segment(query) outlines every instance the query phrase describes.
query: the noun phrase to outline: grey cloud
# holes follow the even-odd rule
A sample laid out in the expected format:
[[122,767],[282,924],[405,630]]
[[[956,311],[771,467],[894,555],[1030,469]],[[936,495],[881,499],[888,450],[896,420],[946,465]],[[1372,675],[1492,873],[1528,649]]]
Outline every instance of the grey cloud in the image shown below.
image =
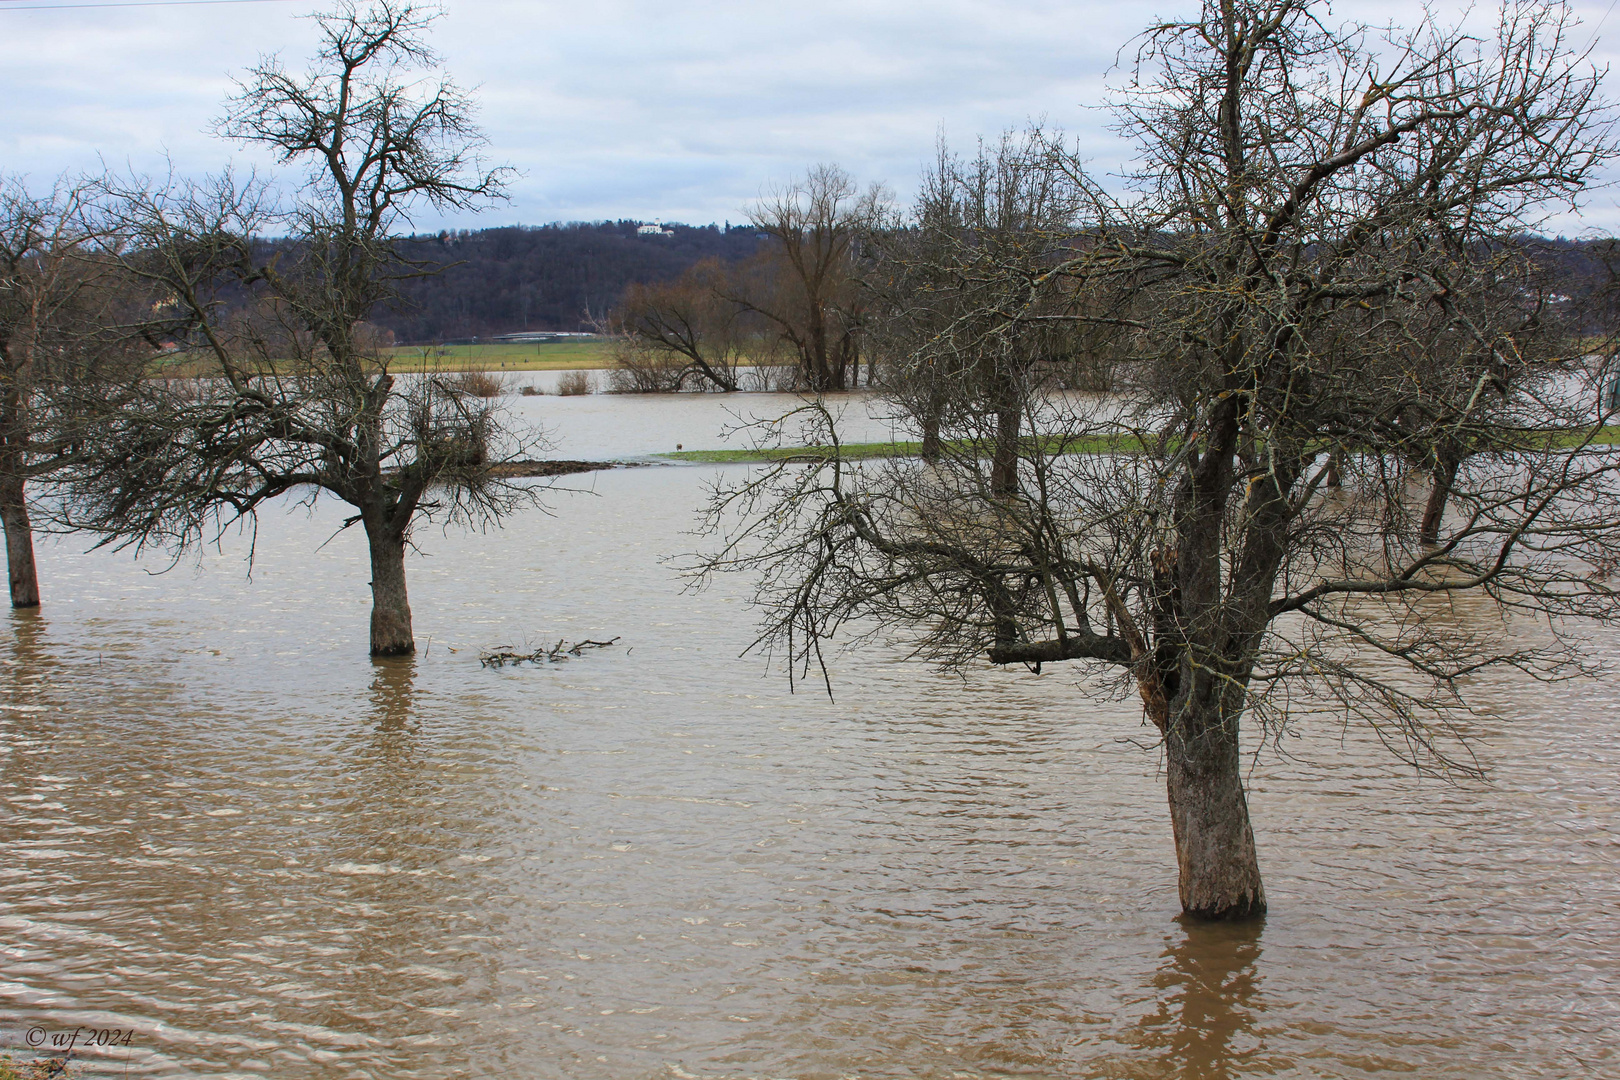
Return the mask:
[[[484,223],[630,217],[696,221],[735,219],[763,187],[821,161],[838,161],[862,179],[885,181],[904,196],[942,128],[958,146],[1038,116],[1072,133],[1100,170],[1116,170],[1129,150],[1108,130],[1103,76],[1148,17],[1145,8],[1116,3],[983,0],[815,2],[777,9],[756,3],[611,0],[595,4],[453,0],[434,37],[457,81],[478,88],[490,160],[511,162],[522,170],[510,205],[491,210]],[[148,170],[208,171],[249,156],[206,133],[231,80],[262,52],[280,51],[297,64],[314,40],[299,3],[0,14],[0,26],[13,43],[0,86],[9,106],[0,116],[0,168],[43,178],[106,161]],[[1408,6],[1363,1],[1336,5],[1334,17],[1399,22]],[[1592,219],[1620,216],[1607,195],[1593,206]],[[421,228],[479,224],[423,218]],[[1165,12],[1191,6],[1177,0]]]

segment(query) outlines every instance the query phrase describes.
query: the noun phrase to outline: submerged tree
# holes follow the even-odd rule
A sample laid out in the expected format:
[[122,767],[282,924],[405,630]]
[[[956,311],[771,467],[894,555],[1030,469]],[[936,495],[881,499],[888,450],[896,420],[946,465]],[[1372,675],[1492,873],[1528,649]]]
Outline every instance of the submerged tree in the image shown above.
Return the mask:
[[[1075,319],[1076,292],[1065,278],[1057,288],[1037,284],[1074,258],[1082,228],[1096,219],[1096,194],[1072,166],[1062,143],[1038,127],[1016,134],[1009,132],[965,162],[941,144],[937,159],[924,177],[911,223],[874,230],[866,240],[861,282],[871,297],[867,331],[875,356],[885,357],[883,386],[920,430],[924,458],[938,459],[942,424],[974,428],[991,446],[989,488],[1005,495],[1017,490],[1019,443],[1024,431],[1023,402],[1030,388],[1048,383],[1072,385],[1076,369],[1088,362],[1106,318]],[[1010,308],[1020,312],[1016,325],[1005,319]]]
[[856,282],[857,246],[886,215],[887,196],[880,184],[861,192],[846,171],[824,164],[758,201],[749,211],[751,223],[767,238],[755,256],[729,263],[706,259],[673,283],[628,288],[617,313],[618,329],[631,350],[621,363],[626,373],[621,381],[635,389],[678,389],[689,382],[725,391],[739,390],[738,366],[775,366],[779,354],[793,358],[799,385],[814,392],[845,390],[859,385],[865,295]]
[[[1303,710],[1331,705],[1362,719],[1419,768],[1472,768],[1450,741],[1468,675],[1499,666],[1546,679],[1585,671],[1574,624],[1620,616],[1620,599],[1605,576],[1620,551],[1620,452],[1608,443],[1585,344],[1556,309],[1519,241],[1554,200],[1570,201],[1615,153],[1609,118],[1567,37],[1572,17],[1562,5],[1509,4],[1490,42],[1427,22],[1405,35],[1326,25],[1326,6],[1302,0],[1208,0],[1197,18],[1151,27],[1118,108],[1143,155],[1133,198],[1111,202],[1070,157],[1047,156],[1087,205],[1064,244],[1041,243],[1039,258],[980,258],[998,242],[960,216],[917,273],[933,327],[912,351],[920,365],[946,340],[957,358],[928,389],[943,398],[936,461],[848,462],[833,451],[813,465],[785,464],[720,492],[711,512],[726,538],[705,569],[763,569],[757,598],[768,614],[762,639],[810,665],[836,632],[901,634],[922,655],[950,665],[1084,663],[1136,696],[1162,740],[1183,910],[1200,919],[1242,919],[1263,913],[1266,901],[1242,779],[1240,721],[1276,736]],[[1025,358],[1043,325],[1107,329],[1121,392],[1108,399],[1061,393],[1004,365],[1021,413],[1015,484],[1001,473],[995,416],[1009,387],[973,375],[999,355]],[[1444,519],[1422,527],[1437,476],[1444,479]],[[826,412],[811,406],[815,444],[836,444]],[[897,409],[923,427],[914,392]]]
[[70,491],[73,523],[103,532],[111,543],[184,547],[295,488],[334,495],[350,505],[370,544],[372,604],[370,646],[376,656],[415,650],[403,559],[413,526],[423,514],[475,522],[500,516],[528,494],[495,477],[496,456],[514,448],[491,405],[433,377],[396,377],[365,322],[375,309],[396,297],[400,281],[427,271],[402,255],[399,233],[413,209],[471,210],[500,195],[505,172],[480,165],[471,98],[442,74],[423,36],[435,13],[407,0],[380,0],[366,8],[346,0],[316,20],[322,40],[314,68],[301,76],[268,57],[241,84],[219,129],[224,136],[270,150],[281,163],[306,170],[296,194],[280,200],[266,185],[225,175],[207,183],[154,190],[131,184],[109,190],[106,211],[126,241],[121,265],[159,294],[146,330],[180,345],[184,378],[139,378],[102,402],[104,422],[87,443]]
[[696,263],[674,281],[629,286],[614,316],[614,329],[622,347],[614,382],[630,392],[680,391],[690,385],[727,392],[741,390],[739,367],[746,363],[764,364],[769,350],[757,320],[726,294],[733,292],[737,268],[712,258]]
[[12,607],[31,608],[41,603],[27,490],[30,484],[62,472],[74,460],[71,451],[83,438],[87,415],[63,407],[70,397],[81,397],[124,375],[144,351],[110,328],[129,318],[127,281],[105,255],[106,239],[85,213],[85,186],[60,182],[44,195],[31,194],[19,179],[0,184],[0,520],[4,526]]
[[859,383],[862,299],[854,278],[857,240],[882,216],[887,194],[877,184],[862,193],[848,174],[835,166],[823,165],[811,168],[804,178],[763,197],[750,211],[750,221],[772,240],[746,265],[742,285],[728,297],[765,321],[784,345],[797,357],[803,384],[814,392],[850,389]]

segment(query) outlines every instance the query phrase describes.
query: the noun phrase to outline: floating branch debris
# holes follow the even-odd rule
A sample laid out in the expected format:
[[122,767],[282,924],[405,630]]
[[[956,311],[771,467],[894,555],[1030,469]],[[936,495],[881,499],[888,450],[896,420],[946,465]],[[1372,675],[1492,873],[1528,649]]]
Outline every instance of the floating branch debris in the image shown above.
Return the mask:
[[569,646],[563,639],[551,648],[541,648],[532,652],[519,652],[506,645],[491,651],[480,653],[481,666],[499,668],[510,664],[529,663],[534,664],[563,662],[572,657],[581,657],[586,649],[608,648],[621,639],[616,637],[607,641],[584,640]]

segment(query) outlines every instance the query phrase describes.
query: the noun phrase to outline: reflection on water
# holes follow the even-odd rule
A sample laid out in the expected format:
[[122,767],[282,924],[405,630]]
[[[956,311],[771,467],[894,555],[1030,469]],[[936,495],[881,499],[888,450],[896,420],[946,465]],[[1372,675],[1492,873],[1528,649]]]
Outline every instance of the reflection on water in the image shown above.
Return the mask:
[[1263,921],[1235,926],[1199,924],[1178,916],[1182,928],[1168,943],[1152,983],[1160,995],[1158,1011],[1141,1022],[1142,1046],[1160,1050],[1165,1074],[1196,1080],[1222,1080],[1251,1074],[1261,1045],[1255,1035],[1252,1002],[1258,988]]
[[15,662],[8,666],[8,674],[13,681],[14,688],[18,685],[17,680],[30,680],[37,676],[41,661],[45,659],[39,648],[39,640],[43,631],[44,623],[41,608],[16,609],[9,609],[8,616],[12,638],[11,659]]
[[[423,655],[374,663],[365,657],[368,591],[360,537],[333,533],[339,510],[266,518],[251,583],[233,550],[156,578],[109,554],[41,544],[48,608],[10,616],[0,647],[0,1041],[19,1047],[29,1028],[126,1027],[137,1033],[131,1048],[92,1050],[93,1075],[311,1078],[1133,1077],[1595,1075],[1618,1072],[1620,856],[1615,827],[1620,725],[1601,685],[1485,686],[1476,737],[1493,782],[1451,786],[1405,777],[1368,732],[1305,724],[1287,759],[1258,758],[1251,796],[1273,910],[1262,930],[1180,925],[1162,781],[1134,709],[1082,696],[1071,672],[978,671],[951,678],[870,650],[839,661],[839,699],[797,694],[745,657],[751,617],[735,591],[686,594],[659,557],[682,549],[711,469],[669,467],[597,474],[593,489],[485,537],[421,532],[410,573]],[[486,671],[478,647],[617,636],[623,645],[562,664]]]
[[391,733],[403,731],[409,722],[413,700],[416,665],[416,657],[398,657],[380,658],[374,657],[371,662],[374,672],[369,694],[376,731]]

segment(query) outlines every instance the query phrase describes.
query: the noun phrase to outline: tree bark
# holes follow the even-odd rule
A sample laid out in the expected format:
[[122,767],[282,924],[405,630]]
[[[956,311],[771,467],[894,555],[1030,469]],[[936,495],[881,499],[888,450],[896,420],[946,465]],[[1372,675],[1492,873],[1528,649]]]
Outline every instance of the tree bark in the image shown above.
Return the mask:
[[1243,786],[1236,720],[1197,716],[1197,709],[1185,707],[1173,716],[1166,732],[1167,788],[1179,868],[1179,889],[1183,911],[1192,918],[1213,921],[1237,921],[1264,915],[1266,903]]
[[805,358],[809,388],[816,393],[834,390],[831,368],[829,362],[825,319],[818,302],[812,297],[808,310],[809,323],[808,330],[808,352]]
[[1437,543],[1447,504],[1454,485],[1460,462],[1442,458],[1435,466],[1433,481],[1419,529],[1419,542],[1428,546]]
[[1020,405],[1004,403],[996,410],[997,428],[992,460],[991,483],[992,493],[996,495],[1010,495],[1018,492],[1018,443],[1022,415]]
[[32,608],[40,606],[40,597],[30,518],[27,508],[23,481],[15,476],[0,480],[0,520],[4,528],[7,552],[11,601],[13,608]]
[[929,402],[921,422],[922,431],[921,456],[925,461],[936,462],[941,458],[942,447],[940,435],[941,411],[934,402]]
[[408,602],[404,564],[404,536],[399,530],[384,526],[373,527],[368,524],[367,531],[371,557],[373,604],[371,619],[371,655],[376,656],[395,656],[415,653],[411,610]]

